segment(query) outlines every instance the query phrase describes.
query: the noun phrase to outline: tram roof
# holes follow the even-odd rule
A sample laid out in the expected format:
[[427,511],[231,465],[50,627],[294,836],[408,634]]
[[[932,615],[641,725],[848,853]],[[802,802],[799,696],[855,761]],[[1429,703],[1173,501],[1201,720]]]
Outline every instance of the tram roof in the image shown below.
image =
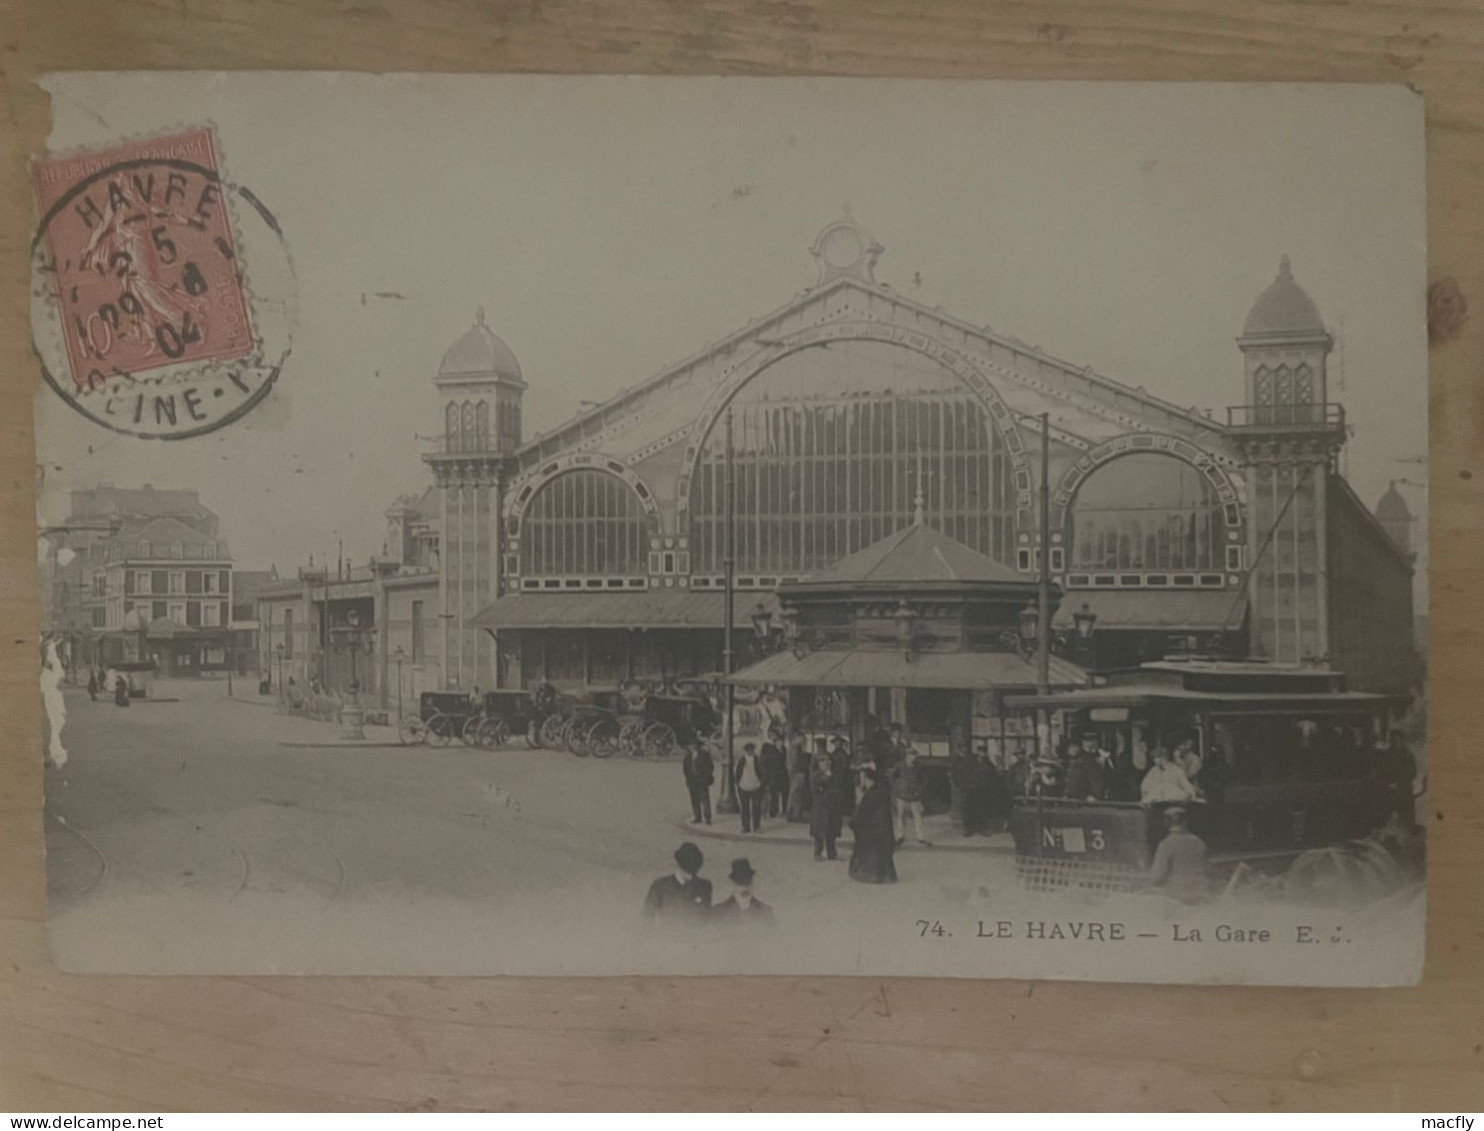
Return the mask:
[[1350,709],[1385,702],[1386,696],[1356,691],[1305,691],[1249,692],[1193,690],[1167,684],[1150,682],[1072,689],[1044,694],[1007,695],[1006,705],[1012,708],[1036,708],[1071,709],[1095,707],[1136,707],[1162,703],[1181,704],[1208,704],[1216,707],[1227,706],[1240,710],[1259,710],[1263,708],[1290,708],[1295,710]]

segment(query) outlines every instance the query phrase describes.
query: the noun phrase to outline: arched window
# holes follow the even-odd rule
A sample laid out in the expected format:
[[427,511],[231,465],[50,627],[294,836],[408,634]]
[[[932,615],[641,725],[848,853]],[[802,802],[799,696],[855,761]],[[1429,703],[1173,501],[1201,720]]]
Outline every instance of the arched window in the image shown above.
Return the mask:
[[467,401],[462,404],[461,437],[461,449],[465,451],[477,451],[476,420],[476,412],[473,404]]
[[1196,468],[1172,456],[1152,452],[1116,457],[1084,479],[1071,505],[1069,568],[1074,570],[1159,572],[1176,571],[1216,571],[1223,568],[1223,509],[1210,482]]
[[1313,404],[1314,396],[1312,369],[1307,363],[1300,363],[1295,370],[1294,387],[1294,400],[1296,404]]
[[542,486],[526,506],[520,528],[520,567],[524,576],[580,576],[599,577],[638,576],[647,574],[648,526],[644,509],[632,487],[616,476],[592,469],[579,469],[560,474]]
[[1261,365],[1254,372],[1254,401],[1256,406],[1263,407],[1271,406],[1273,402],[1273,373],[1267,365]]
[[[742,388],[732,403],[732,431],[736,568],[742,576],[773,577],[813,573],[913,522],[916,495],[922,493],[925,521],[955,539],[1006,564],[1013,561],[1014,486],[1008,455],[982,403],[947,368],[915,351],[886,342],[842,341],[788,355]],[[727,427],[724,413],[711,429],[692,484],[690,530],[693,573],[716,575],[724,572]]]
[[476,448],[480,451],[489,451],[489,409],[486,401],[480,400],[476,405],[475,434]]
[[1280,364],[1274,372],[1274,403],[1278,406],[1292,406],[1294,395],[1292,374],[1287,364]]
[[460,416],[459,405],[450,402],[445,409],[445,437],[446,449],[451,452],[461,451],[460,442]]

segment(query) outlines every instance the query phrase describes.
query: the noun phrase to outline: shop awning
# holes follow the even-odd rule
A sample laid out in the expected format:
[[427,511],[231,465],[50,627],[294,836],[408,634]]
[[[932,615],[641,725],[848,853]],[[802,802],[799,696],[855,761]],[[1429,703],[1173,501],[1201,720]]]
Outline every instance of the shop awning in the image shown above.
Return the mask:
[[[981,690],[1036,687],[1037,664],[1012,653],[926,653],[909,660],[897,651],[812,651],[801,656],[789,651],[774,655],[732,676],[733,682],[750,685],[778,685],[923,688]],[[1082,668],[1053,656],[1049,667],[1052,685],[1072,687],[1085,684],[1088,676]]]
[[1213,631],[1225,628],[1235,631],[1242,626],[1245,602],[1239,601],[1228,590],[1073,590],[1065,592],[1052,622],[1058,628],[1073,628],[1073,615],[1085,603],[1096,616],[1095,630]]
[[[472,619],[475,626],[492,629],[596,629],[725,628],[725,593],[663,589],[628,592],[600,592],[516,593],[499,598]],[[752,617],[760,603],[775,619],[781,615],[778,603],[772,592],[748,591],[733,594],[733,630],[752,633]]]
[[198,634],[198,630],[169,617],[162,617],[151,620],[146,631],[146,636],[151,639],[165,639],[183,636],[193,636]]

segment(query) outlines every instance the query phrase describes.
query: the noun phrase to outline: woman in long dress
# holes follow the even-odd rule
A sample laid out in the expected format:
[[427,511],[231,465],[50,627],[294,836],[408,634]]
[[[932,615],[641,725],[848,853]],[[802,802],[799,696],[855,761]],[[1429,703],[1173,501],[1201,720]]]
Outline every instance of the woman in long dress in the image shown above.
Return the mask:
[[867,788],[857,805],[852,823],[854,844],[849,864],[849,873],[852,879],[866,883],[890,883],[898,880],[894,862],[895,839],[890,790],[885,781],[878,781],[874,768],[866,767],[860,772]]

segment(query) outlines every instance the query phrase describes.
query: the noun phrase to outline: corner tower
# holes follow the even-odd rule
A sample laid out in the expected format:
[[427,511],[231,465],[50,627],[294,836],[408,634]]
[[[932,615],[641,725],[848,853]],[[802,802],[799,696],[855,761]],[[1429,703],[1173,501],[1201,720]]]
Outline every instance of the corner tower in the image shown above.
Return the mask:
[[1237,342],[1244,359],[1246,403],[1229,410],[1228,428],[1240,451],[1248,487],[1249,541],[1246,549],[1253,653],[1272,661],[1293,664],[1324,664],[1330,659],[1329,552],[1327,529],[1336,457],[1346,437],[1343,407],[1327,400],[1327,358],[1334,344],[1315,303],[1295,280],[1286,254],[1276,277],[1253,304]]
[[496,686],[497,660],[492,636],[467,624],[499,592],[502,539],[500,527],[501,499],[513,457],[522,440],[522,399],[526,384],[512,350],[487,327],[483,308],[478,309],[473,326],[446,350],[433,382],[439,393],[442,426],[435,450],[423,455],[433,472],[441,500],[439,562],[443,685],[463,690]]

